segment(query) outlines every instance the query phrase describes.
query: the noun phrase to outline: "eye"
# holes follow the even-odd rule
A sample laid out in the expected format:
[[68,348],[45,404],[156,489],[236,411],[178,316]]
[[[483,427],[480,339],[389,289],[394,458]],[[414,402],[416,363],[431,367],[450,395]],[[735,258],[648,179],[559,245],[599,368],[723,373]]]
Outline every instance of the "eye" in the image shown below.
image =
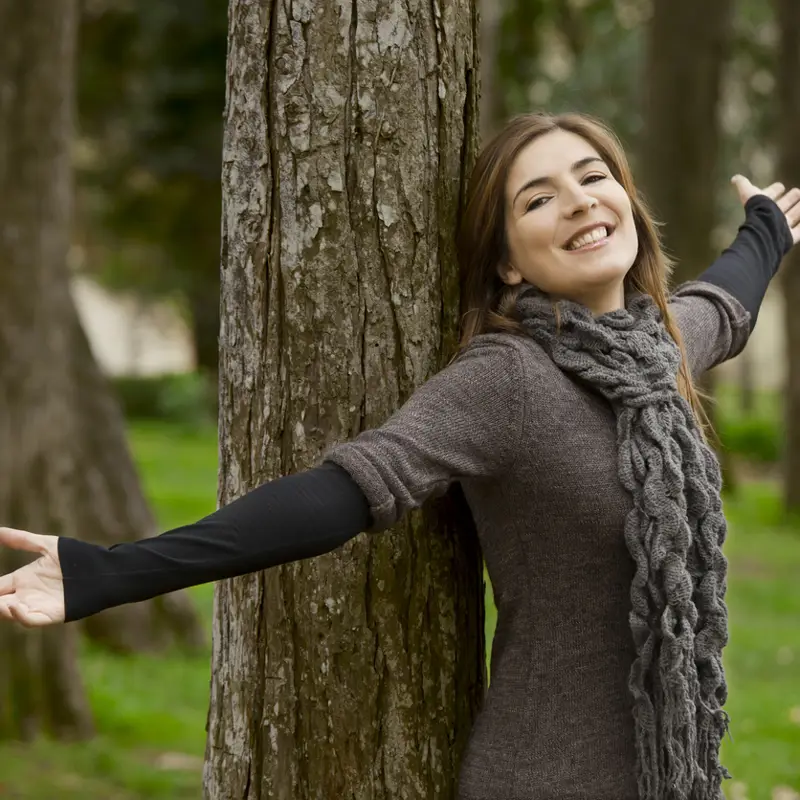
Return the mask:
[[604,174],[595,173],[597,174],[592,174],[587,176],[582,180],[582,184],[593,183],[602,180],[606,179],[607,176]]
[[545,196],[540,196],[532,201],[527,205],[525,209],[526,213],[542,206],[549,198]]

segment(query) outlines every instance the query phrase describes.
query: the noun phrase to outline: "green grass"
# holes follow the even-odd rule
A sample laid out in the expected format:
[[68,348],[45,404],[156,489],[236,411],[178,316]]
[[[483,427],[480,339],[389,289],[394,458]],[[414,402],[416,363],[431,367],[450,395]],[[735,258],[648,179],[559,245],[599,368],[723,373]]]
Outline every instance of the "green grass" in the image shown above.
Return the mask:
[[775,786],[787,786],[800,792],[800,530],[783,526],[780,507],[773,488],[762,483],[742,486],[739,497],[726,500],[726,513],[731,527],[725,550],[729,560],[730,579],[728,597],[731,642],[725,651],[725,663],[730,697],[726,707],[731,717],[732,742],[726,740],[723,751],[724,762],[736,781],[747,785],[747,800],[770,800]]
[[[177,653],[156,657],[115,657],[83,644],[81,654],[81,670],[88,689],[99,734],[92,742],[70,745],[45,741],[30,745],[0,745],[0,798],[35,800],[191,800],[201,796],[201,773],[208,695],[210,653],[192,657]],[[734,741],[724,743],[724,760],[737,782],[725,784],[730,800],[772,800],[773,787],[786,786],[800,790],[800,530],[785,521],[773,487],[755,484],[743,486],[740,498],[725,500],[730,529],[726,550],[730,563],[728,602],[731,621],[731,642],[725,652],[730,695],[727,709],[731,716]],[[162,423],[132,424],[129,434],[147,494],[165,530],[207,514],[215,508],[217,455],[214,429],[193,432]],[[192,589],[205,620],[210,621],[213,590],[208,586]],[[489,646],[497,617],[488,590],[486,633]]]

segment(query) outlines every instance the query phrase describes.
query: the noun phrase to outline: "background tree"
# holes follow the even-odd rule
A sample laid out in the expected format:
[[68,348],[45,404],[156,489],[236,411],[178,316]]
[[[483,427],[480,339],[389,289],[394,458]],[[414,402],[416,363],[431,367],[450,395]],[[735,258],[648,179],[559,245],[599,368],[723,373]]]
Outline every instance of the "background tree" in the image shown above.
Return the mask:
[[[779,104],[778,147],[781,178],[786,185],[800,186],[800,156],[797,145],[797,137],[800,130],[800,86],[797,79],[800,74],[800,5],[792,0],[776,0],[775,7],[780,39],[777,76]],[[788,376],[785,399],[785,419],[787,430],[787,454],[784,487],[785,503],[790,510],[800,510],[800,319],[796,313],[787,313],[785,317],[787,349]],[[788,258],[788,263],[782,271],[782,281],[787,309],[796,309],[800,298],[800,254],[796,248]]]
[[[655,0],[648,29],[643,88],[643,124],[639,146],[639,174],[646,196],[658,219],[665,223],[664,240],[668,252],[675,262],[672,286],[696,278],[703,268],[712,263],[717,254],[712,236],[718,218],[716,201],[721,149],[720,103],[723,72],[731,50],[733,6],[731,0],[711,0],[702,7],[702,20],[698,20],[698,6],[693,0]],[[725,485],[729,490],[735,487],[734,474],[728,453],[723,447],[719,452]],[[701,379],[702,387],[710,397],[713,393],[713,373],[706,373]],[[706,402],[706,411],[714,426],[714,408]]]
[[[70,169],[68,151],[72,117],[71,72],[77,11],[74,2],[62,2],[55,8],[43,0],[23,4],[0,0],[0,87],[0,297],[0,516],[7,525],[50,531],[70,530],[69,487],[75,465],[67,437],[64,389],[74,389],[63,366],[69,362],[66,339],[50,326],[54,312],[63,314],[65,282],[50,284],[47,274],[63,270],[69,231]],[[4,626],[0,634],[0,735],[4,737],[32,738],[43,726],[59,737],[83,737],[91,731],[91,718],[76,663],[76,631],[70,627],[36,632],[24,632]],[[3,574],[13,566],[7,555],[0,565]]]
[[[46,0],[36,0],[23,4],[2,0],[0,7],[0,341],[0,516],[5,524],[26,529],[87,538],[105,544],[156,534],[156,524],[143,496],[128,449],[122,417],[91,352],[69,291],[67,263],[72,207],[70,148],[73,131],[73,67],[77,18],[73,1],[59,4],[57,13]],[[121,650],[153,648],[173,636],[198,647],[205,637],[188,596],[180,593],[149,603],[114,609],[85,622],[86,630],[99,641]],[[62,633],[39,636],[42,642],[61,641]],[[30,653],[37,651],[31,635]]]
[[723,69],[730,51],[732,11],[732,0],[711,0],[703,5],[701,19],[697,3],[692,0],[655,0],[647,37],[647,52],[643,94],[643,128],[639,150],[641,158],[640,172],[648,200],[659,218],[664,222],[667,248],[676,260],[674,284],[696,277],[714,258],[711,234],[717,219],[715,202],[720,150],[720,103]]
[[[305,7],[267,0],[231,1],[223,173],[222,305],[220,414],[221,502],[227,502],[261,482],[313,465],[326,445],[378,425],[454,352],[459,323],[459,288],[452,237],[477,137],[476,15],[473,2],[384,4],[369,0]],[[457,765],[482,695],[484,666],[481,563],[475,541],[441,505],[412,516],[391,533],[359,537],[333,554],[223,583],[217,586],[206,780],[208,797],[453,798]]]

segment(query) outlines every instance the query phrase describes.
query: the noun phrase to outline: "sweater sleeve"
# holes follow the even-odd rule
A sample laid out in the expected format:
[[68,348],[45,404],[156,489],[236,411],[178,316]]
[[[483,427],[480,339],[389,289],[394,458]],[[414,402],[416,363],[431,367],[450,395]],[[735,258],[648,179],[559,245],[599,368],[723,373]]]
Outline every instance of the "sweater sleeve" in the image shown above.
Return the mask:
[[764,195],[756,195],[745,204],[746,218],[733,242],[697,280],[683,283],[675,291],[669,303],[683,337],[692,374],[697,377],[703,372],[738,354],[744,347],[755,322],[770,281],[777,271],[784,256],[792,246],[792,237],[784,215],[775,202]]
[[65,537],[59,537],[58,548],[63,580],[66,621],[74,621],[114,606],[140,601],[190,586],[245,574],[287,562],[320,555],[335,549],[367,528],[370,520],[365,496],[344,470],[333,464],[324,464],[316,468],[265,483],[199,521],[147,539],[105,547]]
[[523,416],[523,369],[521,356],[513,345],[500,335],[487,334],[476,338],[457,359],[418,389],[406,403],[379,428],[364,431],[353,440],[330,448],[322,457],[343,467],[361,488],[369,502],[372,532],[383,530],[396,522],[409,510],[420,507],[426,499],[443,494],[453,481],[463,477],[490,478],[508,470],[518,450]]

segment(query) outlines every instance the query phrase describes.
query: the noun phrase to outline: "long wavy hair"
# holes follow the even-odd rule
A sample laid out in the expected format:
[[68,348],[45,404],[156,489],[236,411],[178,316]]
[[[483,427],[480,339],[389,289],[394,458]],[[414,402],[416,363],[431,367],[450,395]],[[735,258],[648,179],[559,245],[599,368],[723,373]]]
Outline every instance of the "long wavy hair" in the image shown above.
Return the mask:
[[[472,171],[467,202],[459,225],[457,248],[462,284],[462,324],[459,353],[477,334],[502,331],[524,335],[524,329],[515,314],[516,299],[524,284],[509,286],[501,280],[499,268],[510,260],[506,232],[506,186],[510,170],[520,152],[535,139],[552,131],[563,130],[580,136],[595,148],[630,199],[639,244],[637,256],[624,281],[625,293],[637,291],[649,294],[659,308],[666,328],[682,353],[678,376],[678,390],[691,406],[703,436],[712,431],[691,375],[681,334],[668,305],[668,287],[673,265],[662,249],[657,224],[635,186],[631,170],[620,141],[604,123],[588,115],[573,113],[555,115],[547,113],[529,113],[512,118],[483,148]],[[558,320],[558,303],[554,301],[554,311]]]

